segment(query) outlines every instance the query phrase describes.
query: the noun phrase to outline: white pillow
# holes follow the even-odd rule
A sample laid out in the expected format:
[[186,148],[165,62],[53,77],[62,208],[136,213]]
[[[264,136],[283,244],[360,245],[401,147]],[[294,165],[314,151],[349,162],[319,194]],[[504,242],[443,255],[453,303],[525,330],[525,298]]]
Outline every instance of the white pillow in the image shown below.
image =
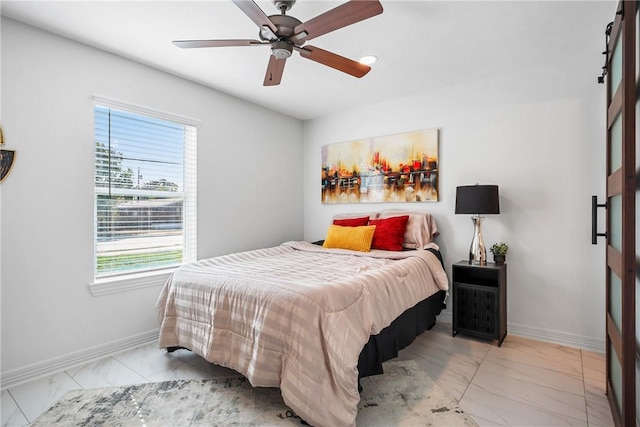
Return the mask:
[[405,232],[404,237],[403,247],[410,249],[423,249],[427,248],[435,236],[439,234],[435,221],[430,213],[415,211],[408,211],[396,209],[382,211],[377,218],[381,219],[405,215],[410,215]]

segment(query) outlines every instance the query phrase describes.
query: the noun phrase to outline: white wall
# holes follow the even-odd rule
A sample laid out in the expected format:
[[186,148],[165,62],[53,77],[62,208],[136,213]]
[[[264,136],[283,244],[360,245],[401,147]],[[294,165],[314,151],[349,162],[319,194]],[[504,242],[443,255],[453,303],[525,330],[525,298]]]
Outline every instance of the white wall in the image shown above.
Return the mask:
[[[202,258],[248,249],[277,245],[283,241],[301,239],[303,234],[302,183],[294,178],[301,175],[302,125],[299,121],[125,59],[44,32],[2,17],[2,119],[8,148],[17,150],[16,163],[10,176],[2,183],[1,204],[1,301],[2,377],[8,377],[103,351],[106,345],[151,336],[157,329],[155,302],[160,288],[156,287],[97,297],[92,297],[87,286],[93,279],[93,95],[97,94],[201,120],[198,148],[198,257]],[[286,187],[268,184],[288,182]]]
[[[600,54],[604,38],[604,27],[613,16],[614,4],[594,4],[579,2],[575,5],[582,12],[575,18],[582,21],[575,38],[581,42],[571,49],[564,64],[545,64],[535,57],[518,73],[504,74],[431,93],[419,93],[413,96],[305,122],[305,182],[304,186],[305,240],[323,239],[333,214],[345,212],[366,212],[392,208],[420,209],[434,213],[441,235],[437,240],[443,252],[449,274],[453,263],[467,258],[473,231],[470,215],[454,215],[456,185],[499,184],[502,214],[487,216],[484,225],[484,240],[487,245],[500,241],[508,243],[508,322],[511,333],[604,351],[605,288],[604,283],[604,245],[591,246],[591,195],[599,195],[602,201],[605,193],[605,88],[595,82],[604,58]],[[429,128],[440,128],[440,201],[411,204],[322,205],[320,193],[321,145]],[[553,31],[554,16],[550,16],[543,31]],[[554,46],[540,46],[541,52]]]

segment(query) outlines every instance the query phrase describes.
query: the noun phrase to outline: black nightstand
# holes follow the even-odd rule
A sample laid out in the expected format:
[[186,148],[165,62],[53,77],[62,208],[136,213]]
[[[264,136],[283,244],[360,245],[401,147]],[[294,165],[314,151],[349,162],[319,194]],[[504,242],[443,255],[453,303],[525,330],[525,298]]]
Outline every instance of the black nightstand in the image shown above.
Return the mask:
[[497,265],[493,263],[488,263],[484,265],[471,264],[467,261],[461,261],[453,265],[453,337],[458,333],[497,340],[500,347],[507,334],[507,273],[506,264]]

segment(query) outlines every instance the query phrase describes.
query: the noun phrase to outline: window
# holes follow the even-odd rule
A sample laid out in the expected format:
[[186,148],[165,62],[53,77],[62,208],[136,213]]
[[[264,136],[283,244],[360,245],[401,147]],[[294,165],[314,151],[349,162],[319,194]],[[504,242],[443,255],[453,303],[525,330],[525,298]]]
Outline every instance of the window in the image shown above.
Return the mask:
[[94,165],[95,211],[95,250],[94,271],[96,280],[130,278],[133,274],[158,272],[196,259],[197,237],[196,198],[196,165],[197,129],[195,121],[96,97],[94,107],[95,158]]

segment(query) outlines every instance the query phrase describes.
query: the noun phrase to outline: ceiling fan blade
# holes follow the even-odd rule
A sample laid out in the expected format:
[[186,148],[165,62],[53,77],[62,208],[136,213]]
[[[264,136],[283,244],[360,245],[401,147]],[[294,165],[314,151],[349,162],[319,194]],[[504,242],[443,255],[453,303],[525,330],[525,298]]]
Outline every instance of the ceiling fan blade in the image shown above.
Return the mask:
[[195,48],[218,47],[241,46],[250,46],[268,44],[270,43],[264,43],[257,40],[243,39],[229,39],[227,40],[187,40],[173,41],[173,44],[181,48]]
[[270,86],[279,85],[281,81],[286,61],[286,58],[278,59],[271,54],[263,85],[266,86]]
[[232,0],[234,4],[240,8],[249,18],[261,28],[264,28],[265,26],[270,29],[272,34],[275,35],[278,30],[276,26],[269,18],[259,6],[252,0]]
[[325,50],[312,46],[307,46],[300,48],[296,48],[302,57],[309,59],[335,69],[351,75],[360,78],[367,74],[372,69],[368,66],[360,63]]
[[377,0],[352,0],[300,24],[294,28],[294,37],[298,40],[309,40],[322,35],[361,21],[377,15],[383,12],[382,4]]

